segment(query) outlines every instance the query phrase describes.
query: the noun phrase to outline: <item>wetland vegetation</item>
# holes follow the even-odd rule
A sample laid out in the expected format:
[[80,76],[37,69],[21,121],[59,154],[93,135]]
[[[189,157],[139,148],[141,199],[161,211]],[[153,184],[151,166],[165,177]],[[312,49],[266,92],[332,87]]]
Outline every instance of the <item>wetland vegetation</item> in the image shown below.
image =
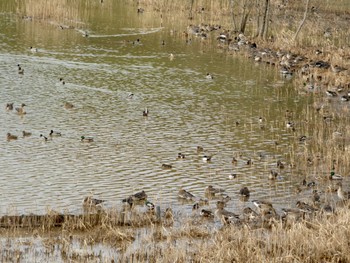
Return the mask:
[[[1,93],[3,134],[1,165],[4,175],[1,226],[1,262],[258,262],[350,262],[349,245],[350,219],[348,195],[350,164],[350,131],[349,126],[350,68],[350,2],[345,0],[335,2],[318,0],[168,1],[149,0],[131,1],[40,1],[20,0],[13,3],[0,3],[4,12],[0,21],[3,26],[0,70],[4,76]],[[22,40],[29,47],[13,44],[15,40]],[[111,21],[123,28],[120,32],[111,26]],[[11,35],[14,28],[25,37]],[[27,174],[25,183],[20,183],[22,174]],[[15,190],[9,191],[8,180]],[[102,199],[92,199],[92,193]]]

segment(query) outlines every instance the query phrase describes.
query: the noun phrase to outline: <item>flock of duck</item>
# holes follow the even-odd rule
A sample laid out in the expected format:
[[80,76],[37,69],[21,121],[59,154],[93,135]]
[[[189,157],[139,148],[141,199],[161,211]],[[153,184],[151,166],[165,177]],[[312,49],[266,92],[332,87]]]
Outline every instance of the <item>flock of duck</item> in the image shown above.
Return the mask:
[[277,50],[277,51],[267,48],[258,48],[257,44],[248,40],[248,38],[243,34],[224,29],[218,25],[198,24],[200,25],[189,25],[183,33],[188,42],[190,35],[195,36],[203,40],[208,39],[212,31],[221,31],[216,37],[219,48],[225,49],[230,52],[238,52],[242,51],[248,54],[255,62],[262,63],[278,67],[280,72],[283,76],[288,78],[295,74],[299,74],[302,78],[307,92],[321,92],[325,91],[326,95],[336,98],[338,98],[342,101],[350,101],[350,83],[339,83],[336,85],[332,85],[326,75],[329,73],[334,73],[338,83],[340,80],[339,76],[348,72],[347,68],[335,64],[331,64],[328,60],[322,60],[323,53],[320,49],[315,50],[313,56],[317,59],[310,59],[305,56],[292,53],[288,51]]
[[[271,227],[274,223],[279,222],[290,224],[306,218],[311,218],[318,214],[328,215],[335,214],[335,207],[322,201],[322,192],[316,189],[316,182],[311,182],[307,183],[305,179],[301,182],[301,190],[313,189],[309,202],[297,200],[293,208],[282,208],[280,215],[276,210],[272,203],[264,200],[257,200],[255,199],[251,201],[252,207],[248,201],[251,195],[251,191],[246,186],[241,188],[237,194],[240,200],[247,204],[243,209],[241,215],[226,209],[227,204],[233,199],[225,193],[225,189],[215,187],[211,185],[207,186],[204,190],[204,194],[205,198],[199,198],[187,190],[180,188],[177,194],[178,199],[191,204],[193,214],[202,218],[212,220],[216,218],[223,224],[240,224],[244,223],[258,226]],[[144,190],[124,198],[122,201],[129,209],[133,209],[137,205],[147,207],[147,213],[160,213],[160,207],[148,200],[148,196]],[[333,171],[328,179],[336,181],[338,201],[341,205],[347,205],[350,198],[350,193],[343,190],[341,181],[342,177],[335,175]],[[103,209],[103,204],[107,200],[96,199],[90,196],[84,198],[83,203],[83,208],[94,208]],[[164,218],[173,218],[174,215],[171,207],[167,207],[163,212]],[[214,201],[216,207],[213,209],[209,204]]]

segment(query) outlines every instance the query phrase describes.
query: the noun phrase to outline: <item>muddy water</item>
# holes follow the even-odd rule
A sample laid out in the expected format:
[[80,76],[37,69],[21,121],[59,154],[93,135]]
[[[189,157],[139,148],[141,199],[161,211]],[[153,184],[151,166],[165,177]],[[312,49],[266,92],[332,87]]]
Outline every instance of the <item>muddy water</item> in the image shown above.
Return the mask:
[[[137,14],[134,7],[119,5],[112,6],[119,15],[114,17],[108,9],[88,10],[77,28],[63,30],[54,23],[44,23],[20,18],[7,10],[0,14],[0,170],[2,181],[0,188],[0,213],[43,213],[49,208],[61,211],[80,212],[83,197],[92,194],[107,201],[106,207],[119,207],[122,199],[135,192],[145,190],[153,203],[191,211],[191,205],[183,205],[177,198],[177,191],[183,187],[199,197],[204,197],[204,188],[210,184],[224,189],[234,199],[229,204],[228,210],[240,211],[246,204],[238,200],[238,190],[247,185],[252,191],[252,199],[267,199],[281,207],[295,202],[294,188],[303,178],[287,166],[280,171],[277,180],[271,183],[267,178],[271,169],[276,169],[277,160],[288,163],[290,153],[298,148],[296,134],[286,127],[285,110],[293,110],[296,122],[300,122],[309,98],[300,97],[294,91],[290,82],[271,69],[208,48],[198,38],[187,43],[181,36],[184,27],[171,27],[159,19],[149,20],[150,13]],[[8,102],[18,107],[25,102],[27,115],[19,115],[4,108]],[[81,143],[80,136],[93,136],[94,143]],[[49,130],[60,131],[63,136],[50,138]],[[202,161],[203,154],[214,156],[209,164]],[[17,140],[6,141],[7,132],[18,136]],[[71,110],[64,107],[67,101],[75,106]],[[24,69],[24,74],[18,74],[17,63]],[[173,169],[162,169],[162,164],[171,164]],[[22,137],[23,130],[33,133],[28,137]],[[185,154],[185,159],[176,159],[179,152]],[[197,145],[204,148],[204,153],[197,153]],[[142,113],[147,106],[149,113],[145,118]],[[231,173],[237,174],[237,179],[228,179]],[[238,161],[235,166],[231,162],[234,155]],[[205,78],[209,71],[215,79]],[[31,52],[30,46],[37,48],[37,52]],[[248,158],[254,162],[247,166]],[[41,134],[49,138],[43,141]],[[59,79],[64,78],[64,86]],[[87,31],[88,37],[82,36]]]

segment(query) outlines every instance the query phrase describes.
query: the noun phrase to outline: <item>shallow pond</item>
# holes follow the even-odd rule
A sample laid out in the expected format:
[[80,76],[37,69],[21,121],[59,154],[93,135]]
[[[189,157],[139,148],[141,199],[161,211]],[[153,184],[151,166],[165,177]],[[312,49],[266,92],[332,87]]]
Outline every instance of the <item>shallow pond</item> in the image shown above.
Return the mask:
[[[267,199],[280,207],[294,205],[296,198],[294,190],[303,177],[288,167],[289,155],[299,147],[295,133],[286,127],[285,110],[293,111],[295,120],[301,122],[310,98],[299,96],[294,90],[290,81],[283,78],[272,68],[262,66],[208,47],[204,41],[195,38],[186,42],[181,33],[186,28],[180,24],[175,28],[168,25],[166,19],[151,19],[152,13],[137,14],[136,7],[121,3],[111,7],[117,15],[112,15],[109,8],[96,7],[86,10],[78,29],[62,29],[56,24],[22,19],[14,15],[7,6],[0,15],[0,134],[0,167],[2,182],[0,186],[0,214],[15,213],[44,213],[48,208],[75,213],[80,212],[83,197],[90,195],[107,200],[106,207],[120,206],[122,199],[140,190],[145,190],[149,200],[163,207],[167,205],[180,210],[191,211],[191,204],[183,204],[176,198],[180,186],[200,197],[204,197],[204,188],[209,185],[224,188],[233,199],[228,205],[228,210],[239,211],[247,204],[238,200],[239,188],[247,185],[252,191],[251,199]],[[287,164],[275,182],[267,180],[271,169],[276,169],[277,159]],[[6,103],[14,103],[16,108],[25,102],[27,114],[23,115],[5,109]],[[94,143],[81,143],[80,136],[93,136]],[[201,161],[204,154],[214,156],[209,164]],[[7,132],[18,136],[17,140],[6,141]],[[50,138],[50,130],[62,132],[62,136]],[[67,101],[75,106],[71,110],[64,107]],[[24,74],[18,74],[17,63],[24,69]],[[171,164],[173,169],[162,169],[162,164]],[[33,133],[28,137],[22,137],[23,130]],[[184,159],[176,159],[179,152],[186,154]],[[204,153],[197,153],[197,145],[204,148]],[[142,113],[147,106],[149,113],[145,118]],[[235,155],[238,160],[237,165],[230,162]],[[205,78],[209,71],[215,79]],[[238,175],[236,179],[228,179],[233,173]],[[44,141],[40,134],[49,137],[48,141]],[[30,47],[36,47],[38,52],[31,52]],[[247,166],[249,158],[254,162]],[[64,78],[64,86],[59,78]]]

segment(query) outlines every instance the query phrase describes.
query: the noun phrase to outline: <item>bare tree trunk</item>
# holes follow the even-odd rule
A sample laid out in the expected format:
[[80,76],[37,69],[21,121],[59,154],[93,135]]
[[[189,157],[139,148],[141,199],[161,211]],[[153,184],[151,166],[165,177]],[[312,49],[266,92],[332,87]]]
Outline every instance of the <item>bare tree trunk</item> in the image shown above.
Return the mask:
[[266,37],[267,27],[267,23],[269,6],[269,0],[266,0],[265,3],[264,13],[263,17],[263,21],[261,22],[263,22],[259,35],[262,39],[265,35]]
[[260,24],[261,9],[260,6],[260,0],[256,0],[255,7],[256,5],[256,11],[257,15],[256,20],[256,32],[255,37],[258,37],[259,36]]
[[306,0],[306,5],[303,19],[300,24],[294,36],[293,42],[294,40],[295,42],[300,32],[302,27],[304,24],[306,20],[309,6],[310,0]]
[[234,7],[234,0],[230,0],[230,4],[231,14],[232,20],[234,31],[237,31],[237,28],[235,20]]
[[189,15],[188,19],[191,20],[193,19],[192,11],[193,9],[194,0],[190,0],[190,6]]

